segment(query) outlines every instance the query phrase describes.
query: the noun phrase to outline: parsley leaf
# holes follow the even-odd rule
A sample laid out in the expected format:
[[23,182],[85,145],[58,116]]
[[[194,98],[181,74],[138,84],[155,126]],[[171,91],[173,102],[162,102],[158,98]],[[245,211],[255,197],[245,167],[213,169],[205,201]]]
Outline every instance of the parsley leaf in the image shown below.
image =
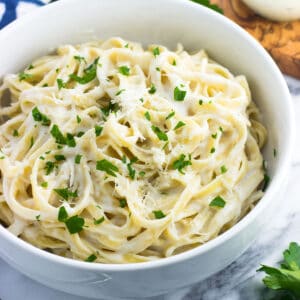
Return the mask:
[[157,210],[153,211],[153,213],[156,219],[161,219],[165,217],[166,215],[160,210]]
[[96,169],[102,171],[103,171],[112,176],[116,177],[115,171],[116,172],[120,171],[119,170],[118,168],[107,160],[106,159],[102,159],[104,160],[97,161],[96,165]]
[[20,74],[19,72],[18,78],[19,76],[19,81],[21,81],[29,79],[33,77],[33,75],[31,74],[26,73],[22,72]]
[[264,271],[267,275],[263,280],[264,284],[269,288],[275,290],[284,290],[292,292],[297,298],[300,297],[300,245],[294,242],[290,243],[288,250],[283,251],[284,261],[280,268],[271,267],[264,265],[257,271]]
[[166,133],[162,131],[159,127],[152,125],[151,127],[153,132],[157,135],[158,139],[164,141],[168,141],[168,137]]
[[62,161],[66,160],[66,157],[63,155],[57,154],[59,155],[56,155],[54,156],[56,161]]
[[73,234],[81,232],[83,229],[83,228],[85,221],[84,219],[76,215],[69,218],[65,221],[67,228],[71,234]]
[[123,208],[127,206],[127,203],[126,199],[120,199],[119,201],[121,209],[122,208]]
[[67,133],[66,136],[66,144],[70,147],[74,147],[76,146],[76,142],[73,135],[69,133]]
[[105,117],[108,117],[111,112],[115,112],[116,113],[120,108],[118,104],[116,103],[109,102],[108,106],[101,108],[101,111]]
[[98,225],[102,223],[102,221],[103,223],[105,219],[103,215],[102,217],[98,219],[94,219],[94,225]]
[[147,120],[150,121],[151,120],[151,116],[149,112],[147,110],[144,115]]
[[186,166],[192,165],[190,158],[188,159],[190,160],[185,160],[186,156],[187,155],[181,154],[178,160],[174,161],[173,163],[173,167],[174,171],[176,169],[182,174],[186,174],[183,172],[183,168],[188,167]]
[[174,115],[175,117],[175,111],[172,111],[165,119],[167,120],[173,117]]
[[19,135],[18,130],[14,129],[13,134],[14,137],[18,137]]
[[220,196],[215,197],[210,203],[209,206],[214,207],[218,207],[222,208],[226,205],[226,201]]
[[75,198],[79,196],[78,195],[77,191],[73,192],[67,188],[62,188],[64,189],[54,189],[54,193],[55,192],[61,197],[65,200],[68,201],[70,197],[71,198]]
[[79,154],[75,156],[75,164],[80,164],[80,162],[82,157],[83,156]]
[[176,130],[186,125],[184,122],[181,121],[180,120],[174,128],[174,130]]
[[177,101],[183,101],[185,98],[187,92],[183,90],[182,91],[179,87],[175,87],[174,92],[174,100]]
[[77,59],[80,64],[82,60],[84,62],[87,63],[85,58],[81,56],[75,55],[74,58],[76,61]]
[[77,115],[76,118],[78,125],[81,121],[81,119],[79,115]]
[[190,0],[192,1],[199,4],[207,7],[221,14],[223,14],[223,10],[218,6],[214,4],[212,4],[211,5],[210,0]]
[[56,143],[61,144],[66,144],[66,142],[65,138],[57,125],[55,123],[52,128],[50,132],[51,134],[55,139]]
[[96,78],[97,70],[97,65],[99,60],[99,56],[98,58],[96,58],[92,64],[84,70],[84,75],[81,77],[80,77],[75,74],[70,74],[69,77],[74,80],[80,84],[86,84],[90,82]]
[[95,125],[95,134],[97,137],[100,136],[103,130],[103,127],[101,126]]
[[34,109],[33,107],[32,113],[33,119],[37,122],[42,122],[40,123],[44,126],[49,126],[51,123],[50,119],[45,115],[40,112],[36,106]]
[[63,222],[65,222],[67,220],[68,216],[68,214],[64,206],[62,206],[59,208],[58,217],[58,221]]
[[160,55],[160,51],[159,47],[157,47],[152,50],[153,54],[155,57],[159,55]]
[[41,185],[43,188],[47,188],[48,186],[48,182],[42,182]]
[[154,94],[156,92],[156,88],[154,84],[152,83],[148,91],[150,95],[151,94]]
[[55,166],[54,162],[50,161],[47,161],[45,165],[46,175],[49,175],[53,171]]
[[94,262],[97,258],[97,256],[93,254],[92,254],[84,260],[86,261],[84,262]]
[[222,165],[220,169],[222,174],[226,173],[227,171],[227,169],[225,165]]
[[119,73],[120,73],[125,76],[129,76],[130,74],[130,68],[126,66],[120,66],[119,69]]
[[59,90],[63,88],[65,88],[66,84],[61,78],[57,78],[56,82],[57,81],[58,88]]

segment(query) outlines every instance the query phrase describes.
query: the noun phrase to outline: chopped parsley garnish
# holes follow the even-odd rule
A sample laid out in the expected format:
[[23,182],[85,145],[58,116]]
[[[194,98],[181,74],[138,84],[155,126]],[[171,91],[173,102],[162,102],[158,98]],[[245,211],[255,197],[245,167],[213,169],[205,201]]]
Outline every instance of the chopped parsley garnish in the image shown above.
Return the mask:
[[81,121],[81,119],[79,115],[77,115],[76,118],[78,125]]
[[50,161],[47,161],[45,165],[46,175],[49,175],[53,171],[55,166],[54,162]]
[[109,102],[109,104],[105,107],[101,108],[101,111],[105,117],[108,117],[111,112],[112,112],[116,113],[120,108],[118,104],[116,103]]
[[81,137],[85,134],[83,133],[85,132],[82,131],[78,132],[76,136],[80,138]]
[[67,228],[71,234],[73,234],[81,232],[83,229],[84,223],[85,223],[84,219],[76,215],[69,218],[65,221]]
[[29,149],[31,149],[34,144],[34,138],[32,137],[31,136]]
[[63,222],[65,222],[68,218],[68,214],[64,206],[62,206],[59,208],[58,217],[58,221]]
[[211,155],[213,153],[215,153],[215,148],[213,146],[210,151]]
[[80,62],[80,64],[82,60],[84,62],[87,63],[87,62],[85,58],[81,56],[76,55],[75,54],[74,59]]
[[156,219],[161,219],[165,217],[166,215],[160,210],[157,210],[153,211],[153,213]]
[[65,83],[61,78],[57,78],[56,82],[57,81],[58,88],[59,90],[63,88],[65,88],[66,84]]
[[180,120],[174,128],[174,130],[176,130],[186,125],[184,122],[181,121]]
[[173,66],[176,66],[177,64],[176,60],[174,59],[172,63]]
[[48,87],[48,83],[45,83],[45,85],[44,83],[42,87]]
[[40,156],[39,159],[41,160],[45,160],[45,157],[44,156]]
[[157,135],[158,139],[162,141],[168,141],[168,137],[166,133],[162,131],[159,127],[152,125],[151,127],[153,132]]
[[158,67],[156,67],[156,71],[160,72],[162,70]]
[[192,1],[199,4],[207,7],[221,14],[223,14],[223,10],[217,5],[213,4],[210,3],[210,0],[190,0]]
[[125,155],[123,155],[122,159],[121,159],[124,164],[125,164],[127,160]]
[[55,72],[58,73],[60,72],[60,68],[56,68]]
[[172,111],[166,118],[166,120],[170,119],[175,116],[175,111]]
[[203,100],[201,98],[199,101],[199,105],[203,105]]
[[266,191],[267,188],[270,182],[270,178],[268,174],[265,173],[264,176],[263,184],[262,189],[263,192]]
[[86,84],[90,82],[96,78],[98,61],[99,61],[99,57],[97,58],[96,58],[92,64],[84,70],[84,75],[81,77],[80,77],[75,74],[70,74],[69,77],[74,80],[80,84]]
[[83,156],[79,154],[75,156],[75,164],[80,164],[80,162],[82,157]]
[[175,87],[174,92],[174,100],[177,101],[183,101],[185,98],[187,92],[183,90],[182,91],[179,87]]
[[42,182],[41,185],[43,188],[47,188],[48,186],[48,182]]
[[127,206],[127,203],[126,199],[120,199],[119,201],[121,209],[122,208],[123,208]]
[[187,155],[181,154],[178,160],[174,161],[173,164],[173,169],[176,170],[176,169],[182,174],[186,174],[183,171],[184,168],[190,165],[192,165],[191,159],[189,156],[188,160],[185,160],[186,156]]
[[156,88],[154,84],[152,83],[148,91],[150,95],[151,94],[154,94],[156,92]]
[[219,129],[223,134],[224,130],[223,129],[220,125]]
[[18,137],[19,135],[18,130],[14,129],[13,134],[14,137]]
[[86,261],[84,262],[94,262],[97,258],[97,256],[93,254],[92,254],[84,260]]
[[273,156],[276,157],[277,155],[277,149],[275,147],[273,150]]
[[220,169],[222,174],[226,173],[227,171],[227,169],[225,165],[222,165]]
[[154,48],[152,52],[153,52],[153,54],[155,57],[159,55],[160,55],[160,51],[159,47],[155,47],[157,48]]
[[94,225],[98,225],[102,223],[102,221],[103,223],[105,219],[103,215],[102,217],[98,219],[94,219]]
[[129,43],[128,43],[123,47],[128,48],[129,48]]
[[59,155],[54,155],[55,160],[58,161],[62,161],[66,160],[66,157],[63,155],[57,154]]
[[30,70],[34,68],[35,67],[31,64],[30,64],[27,69]]
[[69,218],[68,215],[68,214],[64,206],[62,206],[59,208],[58,217],[58,221],[65,223],[68,230],[71,234],[74,234],[79,232],[83,230],[83,227],[85,222],[83,218],[76,216],[78,215]]
[[76,142],[73,135],[69,133],[67,133],[66,136],[66,144],[70,147],[74,147],[76,146]]
[[67,188],[63,188],[61,189],[54,189],[54,193],[55,192],[61,197],[68,202],[69,198],[74,198],[78,197],[77,189],[75,192],[73,192],[69,189]]
[[33,107],[32,113],[33,119],[37,122],[42,122],[40,123],[44,126],[49,126],[51,123],[50,119],[45,115],[40,112],[36,106],[34,109]]
[[213,134],[210,136],[214,139],[218,138],[217,137],[217,133]]
[[116,94],[116,96],[118,96],[126,90],[124,89],[119,90]]
[[127,168],[129,173],[129,177],[132,179],[136,178],[135,177],[135,175],[136,171],[132,168],[132,164],[130,162],[128,165],[127,163]]
[[149,112],[147,112],[149,111],[145,112],[145,115],[144,113],[145,118],[149,121],[151,120],[151,116]]
[[53,137],[54,138],[55,138],[56,143],[62,145],[67,145],[70,147],[74,147],[76,146],[76,142],[73,135],[69,133],[66,134],[66,136],[63,135],[59,128],[56,124],[54,124],[50,132]]
[[52,128],[50,132],[51,134],[55,139],[56,143],[61,144],[66,144],[65,138],[57,125],[55,123]]
[[18,78],[19,76],[19,81],[21,81],[29,79],[33,77],[33,75],[31,74],[26,73],[22,72],[20,74],[19,72]]
[[143,100],[145,99],[141,98],[138,100],[142,103],[145,101]]
[[119,73],[120,73],[125,76],[129,76],[130,74],[130,68],[126,66],[120,66],[119,69]]
[[263,278],[263,283],[269,288],[275,290],[284,290],[290,293],[283,297],[276,297],[271,299],[287,299],[294,300],[299,299],[300,295],[300,245],[295,242],[291,242],[288,249],[283,252],[284,259],[279,268],[262,265],[258,271],[265,272],[267,276]]
[[96,169],[102,171],[106,172],[109,175],[116,177],[116,172],[120,171],[119,170],[118,167],[117,167],[108,161],[109,160],[104,159],[103,160],[97,161],[96,165]]
[[146,173],[144,171],[140,171],[139,174],[140,177],[144,177]]
[[222,208],[226,205],[226,201],[220,196],[218,196],[214,198],[209,204],[209,206],[214,207],[218,207]]

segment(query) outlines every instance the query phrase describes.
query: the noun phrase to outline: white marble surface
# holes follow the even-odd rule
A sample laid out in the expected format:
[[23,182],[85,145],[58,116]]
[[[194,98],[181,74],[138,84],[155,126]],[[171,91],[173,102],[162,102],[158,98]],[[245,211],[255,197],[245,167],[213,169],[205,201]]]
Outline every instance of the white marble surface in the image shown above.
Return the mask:
[[[242,255],[239,259],[222,271],[208,279],[191,287],[176,292],[171,295],[158,298],[162,300],[252,300],[271,299],[272,294],[264,288],[261,282],[262,274],[257,273],[256,270],[261,263],[268,264],[274,264],[281,260],[283,250],[288,246],[289,242],[294,241],[300,242],[300,188],[299,184],[300,172],[300,136],[297,131],[296,143],[292,168],[290,174],[288,187],[276,214],[251,248]],[[31,280],[13,269],[0,259],[0,298],[3,300],[13,300],[26,299],[35,300],[89,300],[85,298],[73,296],[50,289],[39,284]],[[293,98],[294,104],[295,115],[300,116],[300,81],[286,77]],[[300,118],[296,119],[297,127],[300,131]]]

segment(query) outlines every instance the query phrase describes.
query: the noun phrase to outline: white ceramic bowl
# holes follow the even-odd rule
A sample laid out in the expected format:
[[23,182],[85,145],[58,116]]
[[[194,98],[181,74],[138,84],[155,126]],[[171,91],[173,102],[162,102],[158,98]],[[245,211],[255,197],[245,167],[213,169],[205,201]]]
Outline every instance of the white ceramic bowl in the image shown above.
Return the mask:
[[[239,256],[253,241],[270,215],[275,202],[283,188],[287,175],[291,153],[292,132],[293,128],[290,96],[285,82],[279,70],[271,58],[257,42],[242,29],[221,15],[187,0],[91,0],[87,1],[77,0],[66,0],[54,3],[16,21],[0,32],[0,77],[9,72],[16,72],[28,65],[33,59],[45,54],[59,45],[67,43],[77,43],[90,40],[96,37],[101,38],[119,36],[146,44],[151,43],[159,43],[173,48],[179,41],[189,50],[205,48],[211,56],[237,74],[245,74],[249,81],[255,100],[263,113],[269,133],[268,143],[265,152],[269,165],[272,181],[264,197],[253,210],[235,226],[220,236],[204,245],[176,256],[147,263],[119,265],[106,265],[81,262],[57,256],[38,249],[10,234],[7,230],[0,226],[0,255],[15,268],[32,278],[48,286],[74,294],[97,298],[114,299],[121,297],[144,297],[166,293],[173,289],[182,287],[204,279],[225,267]],[[273,159],[273,147],[277,148],[278,156]]]
[[300,0],[243,0],[246,4],[256,12],[261,15],[269,19],[276,21],[288,21],[293,20],[300,19]]

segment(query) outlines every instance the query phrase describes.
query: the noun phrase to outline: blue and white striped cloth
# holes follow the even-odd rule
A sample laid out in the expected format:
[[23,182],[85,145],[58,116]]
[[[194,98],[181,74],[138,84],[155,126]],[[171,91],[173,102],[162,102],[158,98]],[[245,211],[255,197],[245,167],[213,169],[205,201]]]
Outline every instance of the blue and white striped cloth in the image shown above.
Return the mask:
[[36,8],[45,4],[52,1],[48,0],[0,0],[0,29],[2,28],[17,18],[31,11]]

